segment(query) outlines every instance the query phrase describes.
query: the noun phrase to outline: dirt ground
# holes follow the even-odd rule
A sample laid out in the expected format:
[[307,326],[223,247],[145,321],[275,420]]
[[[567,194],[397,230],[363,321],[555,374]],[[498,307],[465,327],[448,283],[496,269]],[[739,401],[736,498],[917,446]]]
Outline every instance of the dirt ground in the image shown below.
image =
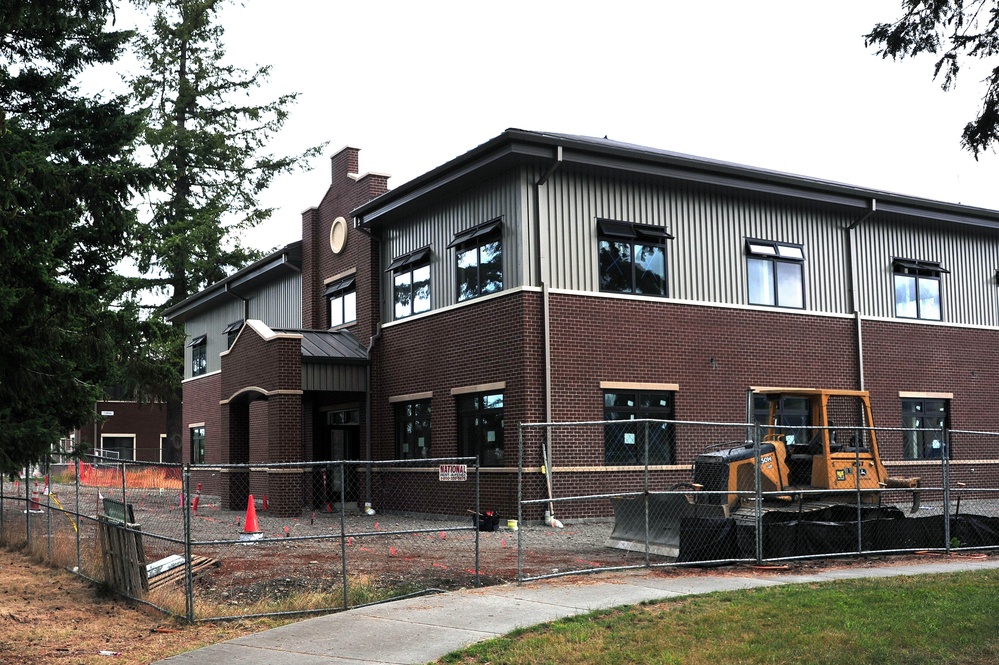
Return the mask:
[[25,554],[0,548],[0,664],[32,665],[46,663],[88,664],[109,663],[145,664],[195,648],[255,632],[277,625],[272,621],[245,621],[189,625],[166,618],[158,611],[117,599],[100,596],[94,585],[66,571],[35,562]]
[[[25,553],[0,549],[0,664],[78,663],[83,664],[114,662],[132,664],[145,664],[192,649],[280,625],[273,620],[247,620],[189,625],[169,619],[153,609],[100,595],[94,585],[64,570],[52,568],[29,559]],[[846,566],[863,567],[920,563],[943,555],[937,554],[854,558],[798,562],[777,566],[735,566],[708,569],[690,568],[657,569],[651,575],[696,575],[793,574]],[[583,578],[575,576],[539,582],[543,584],[571,584]],[[981,559],[986,555],[963,555]]]

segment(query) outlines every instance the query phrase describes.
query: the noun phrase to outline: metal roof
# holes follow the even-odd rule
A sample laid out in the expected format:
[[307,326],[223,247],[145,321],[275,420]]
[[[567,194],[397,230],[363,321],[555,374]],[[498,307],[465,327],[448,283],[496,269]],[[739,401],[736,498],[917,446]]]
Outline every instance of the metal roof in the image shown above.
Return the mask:
[[392,221],[393,211],[444,191],[469,177],[476,177],[522,163],[572,164],[660,177],[712,186],[784,196],[881,213],[891,213],[923,219],[999,229],[999,211],[937,201],[700,157],[613,140],[566,134],[509,129],[498,136],[460,156],[358,207],[352,213],[364,228],[372,228]]
[[324,331],[320,330],[274,329],[272,332],[301,335],[301,350],[303,362],[311,362],[316,363],[325,362],[367,364],[367,354],[366,349],[355,335],[346,330]]

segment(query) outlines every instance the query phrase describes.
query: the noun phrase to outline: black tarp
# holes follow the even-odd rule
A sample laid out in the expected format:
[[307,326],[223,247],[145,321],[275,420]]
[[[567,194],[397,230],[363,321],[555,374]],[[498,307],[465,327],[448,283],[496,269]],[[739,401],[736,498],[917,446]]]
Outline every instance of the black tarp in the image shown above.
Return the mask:
[[[896,508],[862,508],[859,530],[856,506],[836,505],[814,512],[772,511],[763,514],[763,555],[765,559],[786,557],[884,551],[941,548],[946,547],[944,516],[907,517]],[[686,518],[681,521],[677,562],[684,563],[733,559],[754,559],[756,555],[756,534],[753,522],[731,518]],[[999,546],[999,518],[967,514],[951,518],[951,544],[960,547],[976,547]]]

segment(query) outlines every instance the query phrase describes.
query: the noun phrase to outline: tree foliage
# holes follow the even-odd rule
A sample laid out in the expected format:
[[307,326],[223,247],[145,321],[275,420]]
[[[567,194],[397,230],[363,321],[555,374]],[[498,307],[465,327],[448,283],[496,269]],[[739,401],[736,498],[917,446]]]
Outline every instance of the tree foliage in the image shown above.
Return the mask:
[[[884,58],[902,59],[928,53],[937,57],[934,68],[934,79],[942,78],[941,86],[945,90],[950,90],[956,83],[963,57],[987,60],[999,54],[999,9],[995,0],[902,0],[902,17],[891,23],[878,23],[865,37],[866,46],[877,46],[877,53]],[[961,144],[977,157],[981,152],[994,146],[999,137],[999,66],[993,68],[985,79],[986,89],[978,116],[972,121],[967,123],[962,133]]]
[[219,14],[230,0],[133,0],[152,19],[148,30],[141,31],[134,46],[143,73],[130,79],[135,98],[146,114],[147,122],[143,142],[158,178],[149,200],[149,218],[140,228],[135,257],[141,276],[128,285],[135,302],[152,303],[153,314],[144,320],[143,350],[130,366],[130,377],[167,401],[168,450],[179,461],[181,433],[180,414],[180,379],[183,373],[183,331],[168,326],[158,315],[258,257],[259,253],[243,245],[241,234],[271,216],[273,209],[261,207],[258,198],[278,174],[294,171],[321,149],[316,147],[296,156],[277,156],[267,153],[268,142],[283,127],[296,94],[284,94],[265,104],[252,101],[253,93],[268,80],[269,66],[250,70],[227,63],[224,36]]
[[143,172],[133,161],[133,144],[141,128],[141,116],[127,110],[129,101],[120,97],[94,98],[81,94],[73,79],[92,65],[115,62],[130,34],[104,28],[114,14],[111,0],[62,0],[58,2],[33,2],[7,1],[0,10],[0,349],[0,472],[11,473],[42,458],[51,445],[70,430],[92,420],[94,404],[116,366],[114,331],[125,325],[122,312],[108,308],[107,294],[113,282],[115,265],[123,258],[135,219],[130,199],[144,183]]

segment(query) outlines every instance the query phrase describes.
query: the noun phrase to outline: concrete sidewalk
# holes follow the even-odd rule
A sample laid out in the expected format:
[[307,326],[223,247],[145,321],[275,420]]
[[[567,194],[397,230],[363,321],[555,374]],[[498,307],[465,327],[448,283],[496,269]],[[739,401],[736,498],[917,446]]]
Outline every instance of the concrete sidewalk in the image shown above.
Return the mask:
[[938,558],[924,564],[842,568],[803,574],[777,574],[744,570],[716,574],[664,577],[647,570],[570,577],[527,584],[495,586],[403,600],[314,618],[221,643],[158,662],[173,665],[205,665],[223,663],[265,663],[279,665],[387,663],[427,663],[464,646],[503,635],[515,629],[600,609],[680,596],[784,584],[999,568],[999,559]]

